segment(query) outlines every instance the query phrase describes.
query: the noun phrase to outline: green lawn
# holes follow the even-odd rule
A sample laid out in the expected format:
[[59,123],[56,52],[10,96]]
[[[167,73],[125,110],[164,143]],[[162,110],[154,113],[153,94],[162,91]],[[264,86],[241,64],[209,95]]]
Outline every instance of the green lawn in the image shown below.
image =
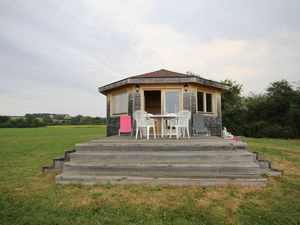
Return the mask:
[[263,158],[272,160],[274,166],[285,170],[284,177],[268,177],[268,187],[259,189],[250,187],[237,187],[231,186],[202,188],[194,186],[179,187],[175,186],[136,186],[130,185],[113,186],[109,184],[92,186],[74,185],[57,185],[54,181],[55,174],[46,175],[41,172],[41,166],[52,162],[52,158],[63,154],[64,150],[74,147],[75,143],[82,142],[104,136],[105,126],[69,126],[67,127],[26,128],[16,128],[0,129],[0,224],[139,224],[250,224],[300,224],[300,140],[249,139],[245,139],[252,149],[259,152]]

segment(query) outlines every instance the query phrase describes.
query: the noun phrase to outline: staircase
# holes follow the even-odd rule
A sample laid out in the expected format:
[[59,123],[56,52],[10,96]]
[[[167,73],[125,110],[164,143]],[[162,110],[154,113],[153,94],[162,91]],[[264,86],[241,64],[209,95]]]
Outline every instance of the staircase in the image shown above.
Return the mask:
[[79,144],[75,146],[76,152],[70,154],[70,162],[64,162],[63,173],[56,177],[56,182],[65,184],[70,183],[75,183],[94,184],[98,183],[125,184],[154,184],[199,185],[203,186],[212,185],[239,184],[243,185],[266,186],[266,179],[260,175],[260,167],[257,161],[255,154],[246,150],[246,144],[229,141],[214,137],[204,138],[195,138],[188,140],[165,140],[165,139],[145,141],[143,140],[137,141],[129,139],[106,139]]

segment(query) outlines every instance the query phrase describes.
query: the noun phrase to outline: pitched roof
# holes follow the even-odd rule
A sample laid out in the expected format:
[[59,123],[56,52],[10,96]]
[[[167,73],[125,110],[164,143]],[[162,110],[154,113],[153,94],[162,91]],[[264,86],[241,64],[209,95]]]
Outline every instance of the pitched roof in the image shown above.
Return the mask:
[[162,69],[160,70],[159,70],[143,74],[130,77],[131,78],[170,78],[187,77],[191,77],[191,75],[175,72],[163,69]]
[[210,80],[194,75],[185,74],[171,71],[163,69],[160,70],[151,72],[139,75],[129,77],[98,88],[99,92],[103,94],[106,94],[109,90],[122,86],[130,84],[147,84],[168,83],[193,83],[200,84],[217,88],[226,90],[229,88],[228,86],[218,82]]

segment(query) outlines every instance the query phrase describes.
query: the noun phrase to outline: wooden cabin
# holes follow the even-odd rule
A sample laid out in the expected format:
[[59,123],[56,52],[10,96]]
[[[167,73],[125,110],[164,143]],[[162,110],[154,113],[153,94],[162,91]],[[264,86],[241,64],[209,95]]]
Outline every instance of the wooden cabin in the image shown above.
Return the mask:
[[189,110],[192,114],[197,113],[202,114],[205,118],[205,122],[212,135],[217,136],[221,136],[222,125],[221,104],[221,95],[222,91],[228,89],[226,85],[194,75],[179,73],[161,69],[161,70],[130,77],[98,88],[99,92],[107,96],[107,136],[117,135],[119,127],[120,115],[132,115],[135,110],[143,110],[149,113],[156,114],[161,114],[176,113],[181,110]]

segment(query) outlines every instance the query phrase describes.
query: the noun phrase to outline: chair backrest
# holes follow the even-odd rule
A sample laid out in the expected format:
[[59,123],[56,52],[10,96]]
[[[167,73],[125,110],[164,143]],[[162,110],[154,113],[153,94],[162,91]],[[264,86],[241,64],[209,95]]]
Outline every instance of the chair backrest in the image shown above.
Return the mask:
[[145,112],[141,110],[138,110],[134,112],[133,115],[134,119],[137,120],[142,116]]
[[183,111],[179,111],[177,114],[178,124],[180,126],[184,126],[189,127],[189,120],[191,119],[191,115],[190,111],[186,110],[181,110]]
[[193,128],[197,129],[198,130],[205,130],[206,128],[204,117],[204,116],[200,114],[194,113],[193,116]]
[[223,127],[223,129],[222,133],[224,138],[233,138],[234,136],[229,132],[228,132],[226,127]]
[[141,110],[138,110],[134,112],[133,115],[133,116],[136,121],[137,128],[138,127],[144,127],[148,125],[149,119],[148,115],[145,111]]
[[131,116],[129,115],[121,115],[120,118],[120,127],[119,131],[122,132],[131,132],[132,130]]
[[165,115],[169,116],[177,116],[177,114],[175,113],[169,113]]

